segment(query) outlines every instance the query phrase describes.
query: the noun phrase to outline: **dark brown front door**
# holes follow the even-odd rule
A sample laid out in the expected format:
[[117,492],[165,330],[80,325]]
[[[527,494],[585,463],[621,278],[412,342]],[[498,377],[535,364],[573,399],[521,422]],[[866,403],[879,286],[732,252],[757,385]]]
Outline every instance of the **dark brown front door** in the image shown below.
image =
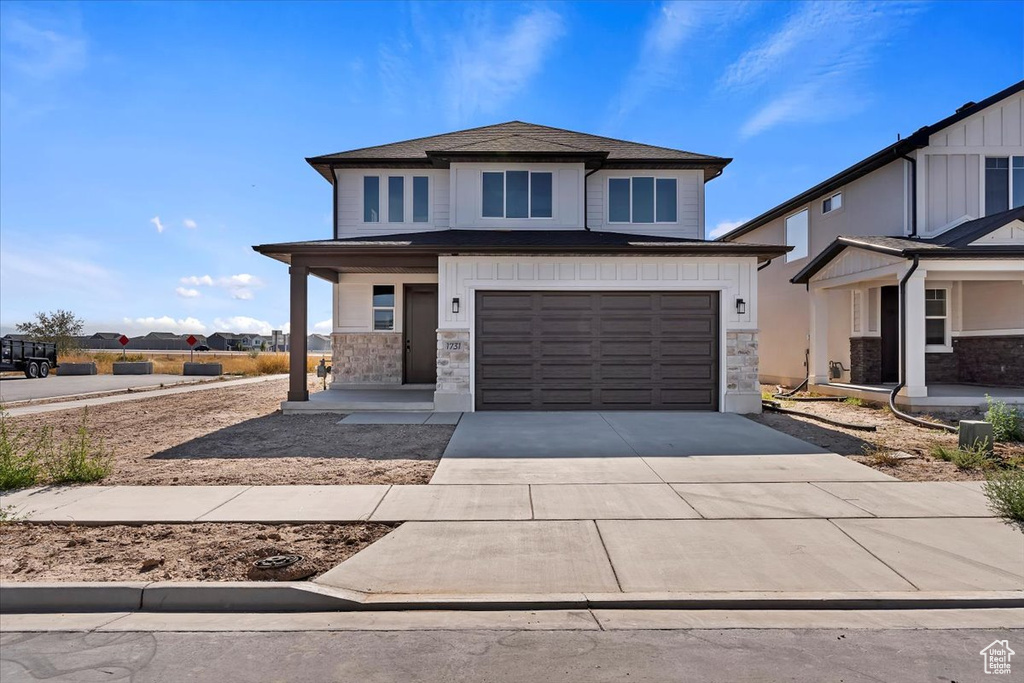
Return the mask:
[[480,410],[717,410],[719,387],[719,296],[717,292],[492,292],[476,293],[475,366],[475,405]]
[[899,307],[899,288],[895,286],[882,286],[881,290],[880,323],[881,349],[881,379],[883,383],[895,383],[899,381],[899,322],[900,318]]
[[438,314],[438,285],[425,284],[405,285],[404,294],[404,339],[405,347],[404,370],[404,382],[412,384],[432,384],[436,382],[436,361]]

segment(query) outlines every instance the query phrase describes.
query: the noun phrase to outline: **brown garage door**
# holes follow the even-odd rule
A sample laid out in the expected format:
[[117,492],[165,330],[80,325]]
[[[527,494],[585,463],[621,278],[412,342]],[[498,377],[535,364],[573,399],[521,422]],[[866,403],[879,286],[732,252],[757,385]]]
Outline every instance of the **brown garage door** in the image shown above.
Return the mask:
[[567,410],[612,409],[718,410],[719,329],[717,292],[476,292],[475,407],[481,410]]

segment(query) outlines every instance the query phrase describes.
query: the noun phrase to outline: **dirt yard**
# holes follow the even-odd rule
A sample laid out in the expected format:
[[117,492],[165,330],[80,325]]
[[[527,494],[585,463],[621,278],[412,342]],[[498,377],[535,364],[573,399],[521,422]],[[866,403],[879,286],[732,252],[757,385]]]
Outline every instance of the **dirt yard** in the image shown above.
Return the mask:
[[[750,418],[758,422],[875,468],[899,479],[909,481],[983,480],[986,472],[980,470],[960,470],[953,463],[932,457],[931,450],[937,444],[953,448],[957,446],[957,435],[919,427],[898,419],[880,406],[867,404],[859,406],[838,402],[787,402],[782,407],[851,423],[876,426],[877,431],[871,432],[848,429],[792,415],[767,412]],[[995,454],[1005,460],[1024,457],[1024,443],[996,443]],[[982,419],[982,412],[966,410],[958,413],[945,412],[932,417],[953,425],[960,419]],[[900,459],[894,465],[889,458],[877,457],[879,452],[886,454],[902,453],[913,457]]]
[[[0,525],[0,544],[5,549],[0,561],[0,581],[168,581],[303,580],[323,573],[393,530],[394,525],[364,523],[343,525],[309,524],[292,526],[249,524],[211,524],[86,527],[15,524]],[[256,560],[276,555],[301,555],[303,559],[287,568],[263,570],[252,567]]]
[[[427,484],[455,428],[448,425],[338,425],[342,415],[281,415],[278,408],[287,388],[286,379],[219,389],[149,398],[88,409],[88,424],[115,456],[114,470],[102,484],[164,485],[375,484]],[[58,438],[77,429],[83,417],[81,409],[9,418],[14,429],[52,426]]]

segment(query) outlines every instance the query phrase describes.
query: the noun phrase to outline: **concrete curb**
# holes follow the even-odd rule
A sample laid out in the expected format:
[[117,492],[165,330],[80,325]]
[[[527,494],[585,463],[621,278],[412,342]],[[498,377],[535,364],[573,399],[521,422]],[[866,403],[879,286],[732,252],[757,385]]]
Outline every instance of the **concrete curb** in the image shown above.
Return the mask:
[[10,583],[0,586],[0,613],[133,612],[277,612],[447,610],[488,611],[594,609],[755,610],[849,610],[1011,608],[1024,607],[1024,591],[792,593],[737,592],[733,593],[537,594],[425,595],[369,594],[307,582],[70,582],[66,583]]

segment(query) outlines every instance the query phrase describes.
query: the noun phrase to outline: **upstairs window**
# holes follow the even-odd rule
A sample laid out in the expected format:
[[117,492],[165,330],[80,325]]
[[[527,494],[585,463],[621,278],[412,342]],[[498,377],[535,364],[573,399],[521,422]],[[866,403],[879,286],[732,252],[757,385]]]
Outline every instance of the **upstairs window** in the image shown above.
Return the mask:
[[429,211],[429,178],[425,176],[417,176],[413,178],[413,206],[412,210],[413,222],[427,222]]
[[797,213],[788,217],[785,222],[786,240],[786,245],[794,247],[786,256],[786,261],[789,262],[801,259],[807,257],[808,253],[808,210],[805,209]]
[[985,215],[990,215],[1018,207],[1024,206],[1024,156],[1012,157],[986,157],[985,162]]
[[401,176],[392,176],[388,178],[388,222],[404,222],[404,182],[405,178]]
[[380,221],[380,178],[377,176],[365,176],[363,180],[363,221],[369,223],[375,223]]
[[374,331],[393,331],[395,326],[395,285],[374,285],[372,289],[372,322]]
[[553,176],[551,172],[516,171],[482,172],[482,215],[486,218],[551,218],[553,205]]
[[610,178],[608,186],[608,222],[613,223],[677,223],[677,182],[675,178],[659,178],[642,176],[629,178]]
[[822,204],[822,213],[826,214],[841,208],[843,199],[841,191],[825,199]]
[[947,318],[947,289],[925,289],[925,343],[929,346],[946,346]]

